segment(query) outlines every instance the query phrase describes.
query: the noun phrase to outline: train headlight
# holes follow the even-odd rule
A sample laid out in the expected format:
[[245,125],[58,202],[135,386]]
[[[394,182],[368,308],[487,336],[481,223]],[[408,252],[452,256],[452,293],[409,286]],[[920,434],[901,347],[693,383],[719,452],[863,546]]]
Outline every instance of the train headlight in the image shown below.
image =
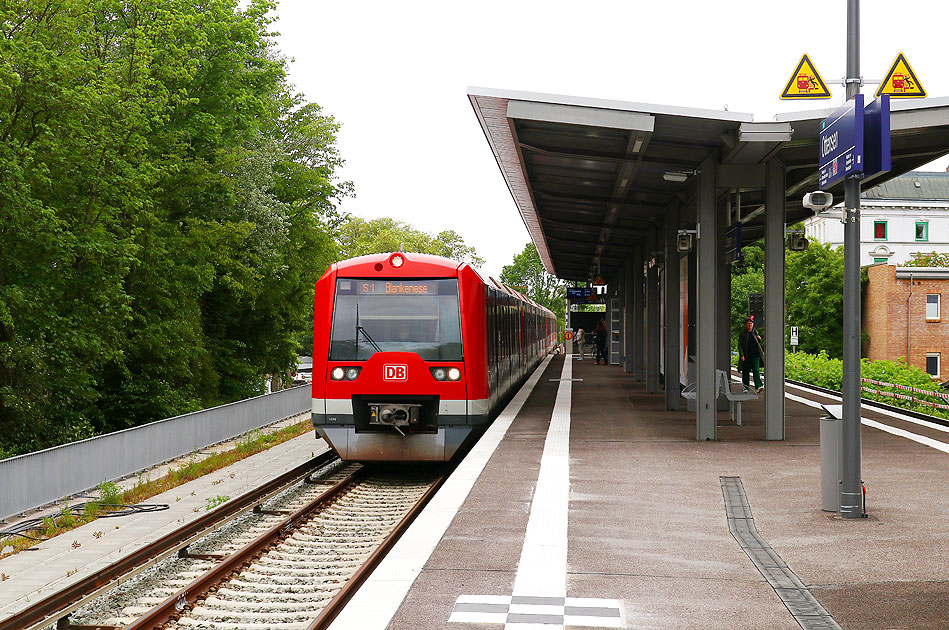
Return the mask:
[[361,371],[361,367],[335,367],[331,372],[331,379],[336,381],[347,380],[351,381],[356,379]]
[[405,260],[403,256],[399,254],[394,254],[390,259],[390,264],[395,268],[401,268],[404,264]]
[[447,368],[449,367],[432,367],[430,369],[433,376],[437,381],[444,381],[448,380],[453,381],[458,381],[461,377],[461,371],[455,367]]

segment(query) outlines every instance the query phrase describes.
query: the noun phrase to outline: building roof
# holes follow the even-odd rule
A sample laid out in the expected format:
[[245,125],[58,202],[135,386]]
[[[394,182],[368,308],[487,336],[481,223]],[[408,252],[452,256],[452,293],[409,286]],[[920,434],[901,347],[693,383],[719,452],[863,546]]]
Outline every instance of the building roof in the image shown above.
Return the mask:
[[[710,156],[718,156],[718,195],[735,188],[742,190],[742,239],[750,243],[763,235],[764,163],[776,156],[786,167],[786,221],[790,224],[813,215],[800,203],[804,193],[817,189],[819,125],[833,110],[826,109],[780,115],[766,122],[756,122],[752,114],[469,87],[468,98],[546,270],[562,279],[586,281],[600,272],[607,279],[629,259],[631,248],[644,243],[647,231],[661,228],[668,209],[680,208],[680,228],[696,225],[697,171]],[[891,104],[892,170],[864,180],[867,188],[923,165],[949,152],[949,99],[929,98]],[[830,189],[842,198],[842,182]]]
[[928,279],[949,280],[949,268],[937,267],[908,267],[896,266],[896,278],[901,279],[909,278],[922,280],[923,279]]
[[949,172],[932,172],[912,171],[889,180],[863,192],[862,197],[868,199],[906,200],[919,201],[949,201]]

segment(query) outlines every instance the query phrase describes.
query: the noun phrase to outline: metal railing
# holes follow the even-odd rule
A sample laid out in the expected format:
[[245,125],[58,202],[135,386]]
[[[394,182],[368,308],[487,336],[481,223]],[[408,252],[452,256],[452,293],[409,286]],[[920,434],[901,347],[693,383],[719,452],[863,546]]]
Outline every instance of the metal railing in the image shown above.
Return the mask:
[[311,389],[308,384],[297,387],[175,417],[35,452],[0,460],[0,519],[91,489],[104,481],[115,480],[283,419],[307,412],[311,407]]

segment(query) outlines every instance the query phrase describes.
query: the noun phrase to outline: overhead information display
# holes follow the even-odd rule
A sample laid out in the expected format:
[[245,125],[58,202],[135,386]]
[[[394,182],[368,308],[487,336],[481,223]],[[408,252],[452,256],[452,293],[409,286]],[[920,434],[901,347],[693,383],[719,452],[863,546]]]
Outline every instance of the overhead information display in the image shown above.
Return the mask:
[[825,99],[830,98],[832,94],[806,53],[804,54],[779,98],[787,100],[800,99]]
[[877,98],[885,93],[893,98],[918,98],[926,96],[926,92],[903,54],[899,53],[876,94]]

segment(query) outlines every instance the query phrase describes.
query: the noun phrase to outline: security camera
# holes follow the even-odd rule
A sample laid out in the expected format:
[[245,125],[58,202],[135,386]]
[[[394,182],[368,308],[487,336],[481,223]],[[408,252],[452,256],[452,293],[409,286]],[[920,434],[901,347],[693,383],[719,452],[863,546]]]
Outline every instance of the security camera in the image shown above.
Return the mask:
[[820,191],[816,191],[805,194],[803,201],[803,206],[818,212],[825,210],[833,205],[833,196],[831,193]]

